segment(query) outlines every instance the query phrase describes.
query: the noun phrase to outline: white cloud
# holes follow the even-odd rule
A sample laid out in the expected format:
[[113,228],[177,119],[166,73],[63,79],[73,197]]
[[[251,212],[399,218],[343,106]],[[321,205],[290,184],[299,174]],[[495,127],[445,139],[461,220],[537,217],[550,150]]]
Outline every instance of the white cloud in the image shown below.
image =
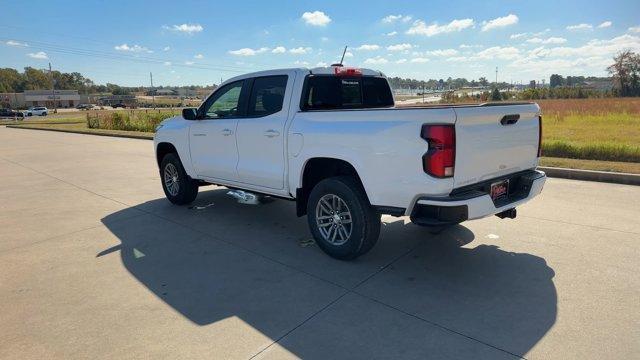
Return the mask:
[[471,58],[463,56],[459,56],[457,57],[450,57],[445,60],[448,62],[463,62],[467,61],[472,60]]
[[539,32],[533,33],[528,32],[522,33],[518,33],[510,35],[510,39],[517,39],[527,37],[539,37],[551,31],[550,27],[545,29],[545,30]]
[[44,60],[48,59],[48,57],[46,53],[42,51],[38,51],[40,52],[32,53],[28,53],[27,56],[31,57],[29,58]]
[[579,31],[592,30],[593,26],[590,24],[582,23],[580,24],[567,26],[566,29],[570,31]]
[[607,40],[592,40],[583,46],[575,47],[557,47],[551,48],[539,47],[530,51],[528,56],[533,58],[554,57],[574,57],[578,58],[583,57],[605,57],[610,58],[620,51],[628,49],[634,51],[640,51],[640,37],[626,34]]
[[394,62],[397,64],[402,64],[407,62],[407,59],[403,59],[405,58],[401,59],[398,60]]
[[306,24],[314,26],[325,26],[330,23],[332,19],[322,11],[316,11],[312,12],[307,12],[303,13],[302,18]]
[[22,47],[28,47],[30,46],[26,43],[24,43],[12,40],[8,40],[5,44],[9,46]]
[[429,59],[427,58],[421,57],[417,57],[419,58],[414,58],[409,61],[412,63],[425,63],[429,61]]
[[269,48],[265,47],[261,47],[263,48],[255,49],[247,48],[243,48],[236,50],[232,50],[228,52],[229,54],[239,56],[254,56],[258,54],[263,53],[269,50]]
[[298,54],[298,55],[302,54],[306,54],[312,50],[312,48],[310,47],[299,47],[295,48],[289,49],[289,52],[292,54]]
[[371,44],[364,44],[356,48],[356,50],[363,51],[373,51],[381,49],[379,45]]
[[171,47],[167,46],[163,48],[163,52],[164,50],[165,52],[171,50]]
[[365,64],[384,64],[388,63],[388,60],[380,56],[378,56],[374,58],[369,58],[364,61]]
[[321,62],[319,62],[315,65],[318,67],[324,67],[328,66],[328,63],[320,61]]
[[474,56],[481,59],[498,59],[509,60],[517,58],[520,54],[520,52],[517,48],[513,47],[506,47],[494,46],[481,51]]
[[354,56],[353,53],[352,53],[348,51],[345,53],[345,57],[348,58],[350,58]]
[[598,28],[607,28],[612,26],[612,22],[610,21],[605,21],[603,22],[596,27]]
[[407,15],[389,15],[385,17],[382,20],[383,23],[393,23],[397,21],[408,22],[412,19],[412,17]]
[[475,45],[461,44],[459,47],[459,48],[463,49],[480,48],[484,46],[480,45]]
[[536,37],[526,40],[526,42],[536,44],[562,44],[567,42],[567,39],[559,37],[550,37],[546,39],[543,39]]
[[185,65],[191,65],[196,64],[192,61],[185,61]]
[[304,61],[297,60],[293,63],[296,65],[307,66],[310,64],[306,61]]
[[632,27],[629,27],[628,30],[629,32],[640,33],[640,26],[636,26]]
[[426,54],[434,56],[452,56],[458,54],[458,51],[454,49],[439,49],[437,50],[427,51]]
[[285,53],[286,52],[286,48],[283,46],[276,46],[272,51],[272,53],[277,54]]
[[325,42],[329,41],[329,38],[328,37],[322,37],[319,39],[323,42]]
[[205,57],[201,54],[197,54],[193,56],[195,57],[193,58],[198,59],[202,59]]
[[137,53],[144,52],[148,53],[152,53],[154,52],[145,47],[135,44],[131,46],[125,43],[122,44],[114,47],[115,50],[119,51],[132,52]]
[[166,66],[171,66],[172,64],[173,63],[169,61],[165,61],[163,64]]
[[413,45],[406,43],[402,43],[404,44],[399,44],[387,46],[387,48],[386,49],[390,51],[402,51],[409,50],[413,48]]
[[398,32],[397,31],[393,31],[388,33],[387,32],[386,36],[393,36],[397,35]]
[[518,16],[512,14],[503,17],[499,17],[488,21],[483,21],[482,31],[487,31],[493,29],[500,28],[508,26],[517,24],[519,20]]
[[474,20],[468,18],[466,19],[458,19],[454,20],[447,24],[443,25],[438,25],[436,22],[430,25],[426,25],[425,21],[419,20],[415,21],[409,30],[406,31],[406,34],[413,35],[425,35],[429,37],[443,33],[458,32],[471,27],[474,26]]
[[191,35],[197,33],[201,32],[205,29],[199,24],[192,24],[182,23],[184,24],[174,25],[169,26],[165,25],[164,24],[163,29],[172,31],[179,32]]

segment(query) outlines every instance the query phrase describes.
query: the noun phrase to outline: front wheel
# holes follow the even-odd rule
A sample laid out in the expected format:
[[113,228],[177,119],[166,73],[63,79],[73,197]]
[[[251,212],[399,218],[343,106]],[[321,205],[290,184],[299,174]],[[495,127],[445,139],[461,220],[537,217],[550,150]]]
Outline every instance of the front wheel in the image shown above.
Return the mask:
[[193,202],[197,196],[198,192],[198,183],[189,177],[186,173],[177,154],[171,153],[164,156],[161,163],[160,170],[160,176],[164,192],[168,200],[173,203],[179,205],[184,205]]
[[381,224],[381,216],[371,206],[362,188],[353,178],[341,176],[323,180],[316,185],[311,192],[307,206],[308,221],[310,229],[316,242],[323,251],[332,257],[343,260],[354,259],[370,250],[378,240]]

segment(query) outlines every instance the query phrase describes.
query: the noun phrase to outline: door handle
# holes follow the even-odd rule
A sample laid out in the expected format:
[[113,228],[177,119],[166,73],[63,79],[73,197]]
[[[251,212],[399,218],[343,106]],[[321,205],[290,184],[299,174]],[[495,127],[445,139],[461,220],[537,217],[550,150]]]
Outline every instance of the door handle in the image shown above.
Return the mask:
[[520,114],[511,114],[503,116],[503,117],[500,122],[503,126],[511,125],[517,123],[520,117]]
[[279,136],[280,134],[279,132],[273,129],[271,129],[264,132],[264,136],[268,137],[270,138]]
[[224,129],[223,128],[222,133],[224,136],[228,136],[233,134],[233,131],[230,129]]
[[198,137],[202,136],[206,136],[206,134],[204,133],[195,133],[191,135],[195,136],[194,137],[198,136]]

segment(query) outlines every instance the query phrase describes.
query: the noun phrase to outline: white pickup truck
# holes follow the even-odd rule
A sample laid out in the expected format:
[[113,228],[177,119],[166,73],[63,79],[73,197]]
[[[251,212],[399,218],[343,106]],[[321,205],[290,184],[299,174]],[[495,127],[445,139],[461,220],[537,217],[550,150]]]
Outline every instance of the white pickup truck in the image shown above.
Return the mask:
[[396,108],[389,84],[381,71],[333,66],[312,69],[286,69],[251,73],[227,80],[196,109],[184,109],[182,115],[165,120],[158,126],[155,137],[155,149],[162,185],[167,198],[174,204],[188,204],[195,200],[199,186],[214,184],[228,187],[245,196],[269,196],[296,201],[297,216],[307,215],[309,227],[319,247],[332,257],[351,260],[370,250],[379,238],[382,214],[409,216],[413,223],[437,228],[492,215],[515,218],[515,207],[540,194],[546,179],[545,174],[536,170],[540,154],[541,114],[536,103],[499,103]]

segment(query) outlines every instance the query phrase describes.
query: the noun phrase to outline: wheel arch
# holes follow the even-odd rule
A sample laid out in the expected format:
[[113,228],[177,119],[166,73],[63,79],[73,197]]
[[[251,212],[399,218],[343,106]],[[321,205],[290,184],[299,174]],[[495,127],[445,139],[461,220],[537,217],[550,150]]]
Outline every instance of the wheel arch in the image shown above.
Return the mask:
[[175,153],[180,159],[180,156],[175,146],[172,144],[168,142],[161,142],[157,144],[156,149],[156,158],[158,166],[159,167],[160,167],[162,160],[166,155],[170,153]]
[[356,168],[350,162],[343,159],[328,157],[315,157],[307,159],[302,168],[299,186],[296,190],[296,212],[298,217],[306,215],[307,211],[307,206],[309,195],[316,184],[325,179],[336,176],[352,176],[364,192],[368,200],[366,190]]

